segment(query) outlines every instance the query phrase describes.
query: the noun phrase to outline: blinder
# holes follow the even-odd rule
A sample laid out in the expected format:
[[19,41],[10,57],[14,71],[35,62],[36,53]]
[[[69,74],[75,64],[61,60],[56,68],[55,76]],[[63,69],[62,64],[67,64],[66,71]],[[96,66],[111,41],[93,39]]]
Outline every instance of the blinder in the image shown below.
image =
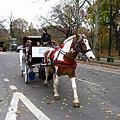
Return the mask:
[[[82,45],[84,45],[77,40],[73,40],[75,41],[75,46],[77,51],[82,53],[82,60],[85,61],[86,61],[86,57],[87,59],[86,54],[88,52],[93,50],[89,49],[85,51],[84,52]],[[82,40],[85,39],[84,35],[83,37],[82,35]]]
[[[75,46],[78,52],[82,52],[80,53],[85,54],[88,52],[93,50],[89,49],[85,51],[84,52],[82,45],[84,45],[77,40],[75,40]],[[82,36],[82,40],[86,37]]]

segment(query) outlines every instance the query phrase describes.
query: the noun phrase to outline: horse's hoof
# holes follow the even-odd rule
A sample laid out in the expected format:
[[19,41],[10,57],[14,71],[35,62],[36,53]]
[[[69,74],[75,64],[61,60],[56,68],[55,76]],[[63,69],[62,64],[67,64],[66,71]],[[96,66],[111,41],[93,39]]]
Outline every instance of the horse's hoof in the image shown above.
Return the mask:
[[54,96],[55,100],[60,100],[60,96]]
[[80,107],[80,104],[75,102],[73,102],[73,107],[77,108]]
[[48,84],[49,83],[44,83],[44,86],[47,86]]

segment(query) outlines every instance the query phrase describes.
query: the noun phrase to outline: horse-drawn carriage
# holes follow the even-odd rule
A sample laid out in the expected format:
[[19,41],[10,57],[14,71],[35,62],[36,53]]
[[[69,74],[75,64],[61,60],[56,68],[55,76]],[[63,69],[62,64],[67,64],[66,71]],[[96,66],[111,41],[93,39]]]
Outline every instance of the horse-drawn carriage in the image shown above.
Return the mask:
[[[40,73],[40,70],[42,65],[45,69],[45,70],[42,74],[47,75],[45,77],[44,85],[47,85],[48,83],[49,74],[50,70],[53,72],[53,76],[54,82],[53,81],[54,91],[54,98],[58,100],[59,98],[60,100],[60,96],[58,91],[59,81],[60,76],[65,75],[67,75],[70,79],[71,80],[74,97],[73,104],[74,107],[79,107],[79,101],[77,92],[76,81],[75,82],[76,78],[75,71],[77,65],[76,60],[76,55],[77,57],[78,53],[81,53],[86,56],[86,58],[90,61],[94,59],[95,59],[95,57],[90,47],[89,43],[87,39],[84,35],[80,34],[76,34],[68,38],[59,46],[55,49],[49,47],[45,47],[37,46],[36,42],[40,40],[41,38],[40,36],[34,37],[36,36],[28,36],[23,38],[23,50],[20,50],[20,59],[21,63],[22,77],[24,74],[25,78],[25,82],[27,85],[28,81],[28,76],[30,72],[30,68],[33,67],[38,67]],[[22,58],[23,52],[25,55],[25,63],[23,68],[23,62]],[[29,45],[27,46],[26,44],[29,39],[32,41],[31,45]]]
[[[21,76],[24,76],[25,83],[28,84],[29,80],[33,80],[35,76],[36,73],[38,73],[39,77],[39,78],[44,79],[45,79],[45,74],[44,70],[45,72],[44,68],[45,64],[43,63],[44,59],[44,53],[48,48],[49,50],[50,46],[49,47],[45,46],[39,46],[38,47],[37,42],[40,42],[41,40],[41,36],[24,36],[23,39],[23,47],[20,51],[20,58],[21,74],[22,72]],[[36,68],[38,68],[38,72],[30,71],[32,70],[30,69],[34,70]],[[30,39],[31,43],[28,42]]]

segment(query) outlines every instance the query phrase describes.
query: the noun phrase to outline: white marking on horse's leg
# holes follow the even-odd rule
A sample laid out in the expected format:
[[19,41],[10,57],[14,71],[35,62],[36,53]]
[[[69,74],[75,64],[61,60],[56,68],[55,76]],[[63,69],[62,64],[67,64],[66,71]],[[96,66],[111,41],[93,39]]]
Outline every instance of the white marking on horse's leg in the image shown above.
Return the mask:
[[74,97],[74,101],[73,102],[79,103],[78,95],[77,92],[77,88],[76,84],[75,77],[69,79],[71,79],[72,86]]
[[45,67],[45,75],[46,77],[45,78],[44,85],[47,85],[48,83],[48,79],[49,71],[49,67]]
[[54,80],[54,84],[53,82],[54,86],[54,97],[59,96],[58,92],[59,80],[59,76],[57,74]]
[[56,73],[53,73],[53,89],[54,87],[54,81],[56,78]]

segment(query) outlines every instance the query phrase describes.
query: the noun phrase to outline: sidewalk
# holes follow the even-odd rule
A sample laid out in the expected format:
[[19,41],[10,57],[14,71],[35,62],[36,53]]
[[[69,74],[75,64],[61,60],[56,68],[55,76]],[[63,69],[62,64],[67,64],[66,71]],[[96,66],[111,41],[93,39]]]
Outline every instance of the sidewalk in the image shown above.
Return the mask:
[[120,59],[115,60],[112,62],[107,62],[107,58],[101,58],[100,56],[100,60],[97,60],[97,59],[91,62],[95,62],[96,63],[109,65],[116,66],[120,67]]
[[84,61],[80,58],[81,59],[76,59],[78,63],[82,64],[86,64],[91,65],[100,66],[109,68],[118,69],[120,70],[120,59],[114,60],[114,62],[107,62],[107,58],[100,58],[99,62],[97,59],[96,59],[92,61],[87,61],[89,60]]

